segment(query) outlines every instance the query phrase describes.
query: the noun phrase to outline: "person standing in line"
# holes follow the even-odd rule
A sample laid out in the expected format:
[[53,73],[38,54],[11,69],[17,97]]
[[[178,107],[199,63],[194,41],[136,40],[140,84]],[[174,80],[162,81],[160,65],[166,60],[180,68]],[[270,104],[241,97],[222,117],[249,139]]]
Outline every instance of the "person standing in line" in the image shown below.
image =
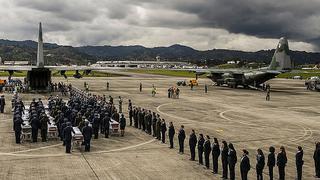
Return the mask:
[[123,103],[121,96],[119,96],[119,113],[122,113],[122,101]]
[[235,166],[237,162],[237,156],[236,151],[232,143],[229,143],[228,148],[229,146],[228,158],[228,162],[230,174],[230,180],[235,180]]
[[315,171],[316,175],[314,175],[318,178],[320,178],[320,142],[317,142],[316,145],[316,149],[315,149],[313,157],[315,166]]
[[42,142],[46,142],[47,141],[48,125],[49,124],[51,124],[48,117],[47,117],[45,113],[41,114],[40,120],[40,124],[41,134]]
[[30,123],[30,124],[32,128],[32,141],[33,143],[37,142],[38,134],[38,130],[40,126],[40,122],[37,116],[36,115],[32,117]]
[[159,115],[157,118],[157,122],[156,127],[157,131],[156,135],[157,133],[157,138],[160,142],[161,138],[161,120]]
[[302,168],[304,163],[303,158],[303,150],[301,146],[298,146],[296,156],[296,164],[297,176],[297,180],[302,180]]
[[249,153],[248,151],[244,149],[243,151],[243,155],[241,159],[240,164],[241,179],[243,180],[247,180],[248,178],[247,179],[248,171],[249,173],[251,167],[250,165],[250,161],[249,156],[248,158]]
[[210,161],[211,145],[210,138],[207,134],[206,139],[206,140],[204,144],[204,149],[205,161],[205,165],[208,170],[209,168],[209,163],[210,165],[209,161]]
[[169,125],[169,132],[168,133],[169,137],[170,147],[168,148],[172,149],[174,146],[174,142],[173,142],[175,131],[175,129],[172,122],[170,122]]
[[221,159],[222,163],[223,173],[221,174],[223,174],[222,178],[224,179],[228,179],[228,155],[229,149],[226,141],[222,141]]
[[287,158],[285,149],[282,145],[280,148],[280,151],[277,156],[277,163],[279,174],[279,180],[285,180],[285,167],[287,162]]
[[105,113],[105,116],[103,120],[104,121],[103,125],[104,123],[104,128],[105,132],[104,130],[105,136],[105,138],[109,138],[110,128],[110,119],[111,121],[110,116],[108,113]]
[[189,144],[191,156],[189,160],[194,161],[195,161],[195,150],[197,143],[197,139],[194,129],[192,129],[192,131],[189,137]]
[[124,136],[126,124],[126,119],[122,113],[121,116],[119,123],[120,125],[121,134],[122,138]]
[[267,89],[266,96],[266,101],[270,101],[270,89]]
[[184,129],[184,125],[181,125],[181,127],[178,134],[179,146],[179,152],[180,154],[184,154],[184,141],[186,136],[185,133]]
[[67,128],[66,126],[63,130],[63,134],[64,140],[66,147],[66,153],[71,153],[70,149],[71,151],[72,132],[73,133],[75,133],[72,127],[70,122],[67,122]]
[[275,156],[275,149],[272,145],[269,149],[269,153],[270,152],[268,156],[268,160],[267,165],[269,169],[269,179],[272,180],[273,180],[273,169],[275,166],[276,161]]
[[212,151],[213,167],[213,174],[217,174],[218,172],[218,161],[220,154],[220,148],[219,143],[217,139],[218,138],[214,138],[214,140],[212,144]]
[[199,134],[198,147],[198,152],[199,164],[202,165],[203,165],[203,146],[205,141],[203,135],[204,134]]
[[132,126],[133,115],[133,111],[132,108],[129,108],[129,116],[130,126]]
[[22,125],[24,125],[24,123],[20,115],[18,113],[14,119],[14,126],[15,136],[16,144],[20,144],[21,142],[21,137]]
[[5,105],[6,105],[4,95],[1,95],[0,100],[0,112],[3,113],[4,113]]
[[162,138],[162,143],[165,143],[165,140],[166,134],[165,134],[167,130],[166,123],[164,119],[162,119],[161,126],[161,132],[162,136],[161,134]]
[[257,162],[256,166],[257,180],[263,180],[263,171],[265,164],[265,158],[262,150],[261,149],[257,149],[257,153],[256,158]]
[[92,138],[93,132],[92,126],[91,128],[89,125],[89,121],[85,121],[85,126],[82,130],[82,133],[84,138],[85,152],[90,152],[90,143]]

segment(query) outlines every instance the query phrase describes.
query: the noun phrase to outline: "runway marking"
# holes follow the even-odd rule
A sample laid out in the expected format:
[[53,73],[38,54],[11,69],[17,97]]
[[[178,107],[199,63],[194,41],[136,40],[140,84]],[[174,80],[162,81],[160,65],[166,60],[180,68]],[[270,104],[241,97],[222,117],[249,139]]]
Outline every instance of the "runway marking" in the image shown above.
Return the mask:
[[[233,111],[231,110],[227,110],[222,112],[221,113],[220,111],[219,116],[224,119],[229,121],[234,122],[245,125],[252,126],[257,126],[257,125],[250,123],[242,121],[239,120],[235,121],[231,119],[226,117],[227,116],[224,116],[225,113]],[[264,128],[267,126],[260,126],[258,127]]]
[[[18,151],[19,153],[16,152],[7,153],[1,152],[0,151],[0,155],[7,156],[24,157],[57,157],[64,156],[77,155],[81,155],[81,153],[79,152],[74,152],[71,154],[60,153],[58,154],[40,154],[36,155],[32,154],[20,154],[20,153],[21,152],[28,152],[28,150],[25,150],[25,151]],[[110,153],[115,152],[122,151],[138,147],[151,143],[155,141],[155,139],[153,139],[148,141],[134,145],[129,146],[116,149],[109,150],[103,151],[91,152],[85,155],[95,154]],[[58,145],[53,145],[49,147],[61,145],[62,144],[56,144]],[[39,148],[34,148],[36,149],[31,149],[30,151],[38,149],[41,149]],[[41,147],[44,148],[48,148],[48,146],[46,147]]]
[[61,146],[61,143],[57,144],[41,147],[37,148],[36,148],[25,150],[11,152],[11,153],[16,154],[26,152],[32,152],[33,151],[45,149],[58,146]]
[[[313,131],[309,128],[306,129],[306,128],[300,125],[296,125],[302,129],[303,129],[303,135],[296,138],[293,138],[285,140],[293,143],[296,144],[299,142],[301,142],[310,139],[312,136]],[[188,119],[180,117],[166,113],[160,110],[161,107],[164,106],[169,105],[174,103],[166,103],[160,105],[156,108],[159,113],[166,115],[170,117],[180,119],[184,121],[194,122],[200,124],[213,124],[215,123],[205,122],[201,122]],[[225,116],[224,113],[232,111],[233,110],[225,110],[227,111],[220,112],[219,115],[222,118],[231,122],[236,122],[244,125],[254,127],[252,128],[257,128],[257,125],[250,123],[249,123],[242,121],[237,120],[237,121],[232,120],[232,119]],[[270,128],[270,126],[259,126],[259,128]],[[283,130],[292,131],[291,129],[281,129]],[[273,128],[275,128],[274,126]],[[294,131],[296,131],[295,129]]]
[[92,152],[89,154],[96,154],[109,153],[118,151],[122,151],[134,148],[145,145],[151,143],[155,141],[155,139],[151,139],[151,140],[138,144],[134,145],[121,148],[109,150],[103,151]]
[[[169,105],[174,103],[172,101],[171,103],[167,103],[159,105],[156,109],[158,112],[165,115],[173,118],[182,120],[183,121],[191,122],[201,124],[215,124],[217,123],[207,122],[203,122],[192,120],[185,118],[170,114],[164,112],[159,109],[163,106]],[[216,110],[214,110],[218,112],[220,111]]]

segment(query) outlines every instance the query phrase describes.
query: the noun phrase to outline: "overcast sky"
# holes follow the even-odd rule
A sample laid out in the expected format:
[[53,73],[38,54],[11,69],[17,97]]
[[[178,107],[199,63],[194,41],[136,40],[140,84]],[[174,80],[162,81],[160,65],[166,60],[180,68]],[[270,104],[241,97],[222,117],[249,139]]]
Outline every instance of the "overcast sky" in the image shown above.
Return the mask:
[[290,48],[295,50],[310,51],[320,51],[320,0],[0,0],[0,38],[14,40],[37,39],[38,22],[43,22],[44,41],[73,46],[90,45],[142,45],[147,47],[164,46],[175,44],[187,45],[199,50],[205,50],[219,48],[253,51],[264,49],[274,49],[280,37],[285,36],[289,38]]

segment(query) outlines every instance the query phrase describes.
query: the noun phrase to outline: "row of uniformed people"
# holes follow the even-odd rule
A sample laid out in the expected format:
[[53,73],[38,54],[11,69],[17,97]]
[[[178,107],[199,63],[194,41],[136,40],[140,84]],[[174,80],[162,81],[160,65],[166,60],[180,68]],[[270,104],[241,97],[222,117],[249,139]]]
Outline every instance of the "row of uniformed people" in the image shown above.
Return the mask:
[[[189,137],[190,159],[191,161],[195,161],[196,153],[196,148],[198,151],[198,156],[199,164],[204,165],[208,170],[210,167],[210,153],[212,158],[212,164],[213,174],[217,174],[219,165],[219,157],[221,156],[222,178],[227,180],[229,175],[230,180],[235,180],[235,166],[237,162],[237,154],[235,149],[232,143],[227,143],[226,141],[222,141],[222,145],[221,149],[217,138],[214,138],[212,144],[208,135],[204,137],[203,134],[199,134],[199,138],[198,139],[193,129]],[[273,173],[274,166],[278,166],[279,180],[285,180],[285,169],[287,162],[287,158],[285,148],[281,146],[278,153],[276,158],[275,149],[272,145],[269,149],[269,153],[267,159],[267,163],[263,152],[261,149],[257,149],[256,160],[256,167],[255,165],[257,180],[263,180],[263,171],[266,165],[268,166],[268,173],[271,180],[274,178]],[[243,149],[240,164],[241,179],[246,180],[249,172],[251,168],[249,156],[249,152],[245,149]],[[296,156],[296,173],[297,180],[302,180],[302,168],[304,163],[303,158],[303,150],[301,146],[298,146]],[[182,124],[178,134],[179,149],[179,153],[182,154],[184,153],[184,146],[185,134],[184,127]],[[317,143],[317,147],[315,151],[314,156],[316,167],[316,178],[320,173],[320,143]],[[173,148],[173,139],[175,134],[175,130],[172,121],[169,125],[169,130],[170,148]],[[164,143],[165,137],[162,137]]]

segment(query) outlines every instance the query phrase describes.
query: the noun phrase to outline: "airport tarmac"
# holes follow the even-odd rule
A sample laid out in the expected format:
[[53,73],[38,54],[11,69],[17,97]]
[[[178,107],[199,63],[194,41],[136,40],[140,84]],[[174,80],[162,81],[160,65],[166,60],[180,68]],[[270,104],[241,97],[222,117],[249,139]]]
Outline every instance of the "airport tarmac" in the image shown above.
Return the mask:
[[[236,168],[236,175],[239,180],[239,165],[243,147],[250,151],[251,168],[249,174],[251,180],[256,178],[255,167],[256,161],[255,156],[257,148],[261,148],[267,157],[269,145],[275,146],[278,153],[280,145],[286,146],[288,161],[286,172],[287,179],[295,179],[295,155],[298,144],[304,148],[304,158],[303,179],[313,179],[314,171],[313,154],[314,148],[320,134],[319,110],[320,104],[319,93],[305,90],[303,80],[274,79],[270,81],[271,87],[271,101],[265,101],[265,92],[254,90],[238,89],[210,86],[207,94],[204,93],[204,83],[211,84],[210,79],[199,79],[199,86],[192,91],[188,87],[181,87],[180,99],[167,99],[167,89],[171,86],[175,86],[176,81],[187,79],[185,78],[138,74],[130,77],[92,78],[73,79],[53,78],[54,82],[64,81],[82,89],[84,82],[89,83],[90,93],[112,95],[117,105],[119,96],[124,98],[124,108],[126,111],[128,99],[132,100],[134,106],[138,106],[149,109],[158,113],[168,122],[173,121],[177,132],[181,124],[185,125],[187,138],[193,128],[197,133],[209,134],[211,138],[216,137],[221,141],[223,139],[234,144],[237,151],[238,161]],[[215,175],[211,173],[212,162],[210,162],[210,170],[206,170],[195,162],[189,161],[188,138],[186,140],[185,155],[178,155],[177,135],[174,150],[168,148],[168,143],[163,144],[137,129],[127,126],[125,137],[100,138],[92,141],[92,153],[82,153],[76,147],[70,155],[64,154],[65,149],[59,141],[51,140],[46,143],[32,143],[26,142],[20,145],[14,144],[14,134],[12,130],[12,116],[9,111],[11,95],[5,93],[7,102],[6,113],[0,115],[0,179],[153,179],[221,179],[221,163],[219,159],[219,174]],[[26,94],[21,96],[24,101],[30,100],[34,97],[41,97],[45,99],[46,95]],[[157,89],[157,95],[153,98],[150,91],[153,83]],[[106,91],[106,84],[108,80],[110,84],[110,91]],[[139,92],[139,82],[143,83],[143,91]],[[267,179],[268,169],[264,168],[264,175]],[[275,180],[278,176],[278,171],[275,167]]]

